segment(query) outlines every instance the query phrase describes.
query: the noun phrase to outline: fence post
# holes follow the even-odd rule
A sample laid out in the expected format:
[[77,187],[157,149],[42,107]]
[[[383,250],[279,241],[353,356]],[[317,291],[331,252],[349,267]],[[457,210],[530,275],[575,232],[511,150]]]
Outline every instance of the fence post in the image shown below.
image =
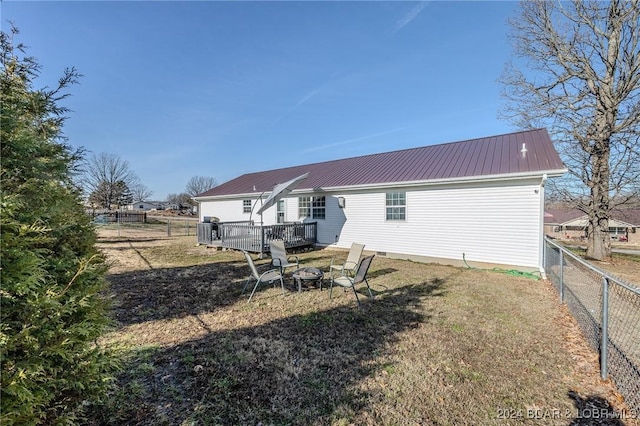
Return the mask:
[[563,253],[563,249],[559,249],[560,265],[559,273],[560,299],[561,303],[564,303],[564,288],[563,271],[564,257]]
[[171,237],[171,220],[170,218],[167,222],[167,236]]
[[601,333],[600,361],[601,375],[602,380],[606,380],[608,373],[608,296],[609,280],[607,277],[603,277],[602,306]]
[[189,236],[189,220],[185,219],[186,236]]

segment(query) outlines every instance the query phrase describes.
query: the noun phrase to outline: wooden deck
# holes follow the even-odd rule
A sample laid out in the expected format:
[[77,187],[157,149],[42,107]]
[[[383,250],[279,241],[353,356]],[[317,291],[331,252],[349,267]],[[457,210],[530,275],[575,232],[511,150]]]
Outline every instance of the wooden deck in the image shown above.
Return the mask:
[[292,223],[264,226],[254,225],[247,222],[223,222],[221,223],[199,223],[197,229],[198,243],[238,250],[244,250],[262,255],[270,252],[269,245],[271,240],[283,240],[287,249],[301,249],[314,246],[317,241],[317,222],[305,223]]

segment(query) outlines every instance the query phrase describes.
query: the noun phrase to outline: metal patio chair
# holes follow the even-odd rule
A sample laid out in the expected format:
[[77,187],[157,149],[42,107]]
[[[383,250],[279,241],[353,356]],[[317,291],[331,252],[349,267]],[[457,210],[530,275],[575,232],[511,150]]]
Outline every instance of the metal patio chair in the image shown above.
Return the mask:
[[340,276],[354,274],[357,267],[360,261],[365,245],[353,242],[352,244],[346,260],[343,264],[334,264],[334,258],[331,259],[331,263],[329,269],[331,279],[333,279],[334,273],[335,271],[339,271]]
[[280,268],[281,273],[284,274],[286,268],[293,267],[298,270],[299,266],[299,260],[297,256],[293,255],[289,256],[286,251],[285,245],[283,240],[270,240],[270,253],[272,259],[270,265],[274,267]]
[[373,254],[362,259],[358,265],[354,277],[344,275],[331,280],[330,295],[330,299],[332,296],[332,291],[334,283],[346,289],[350,287],[353,291],[357,300],[358,308],[361,306],[358,295],[355,288],[356,285],[363,282],[366,284],[369,294],[373,301],[374,297],[366,277],[369,268],[374,256]]
[[282,274],[280,269],[270,269],[262,273],[259,273],[257,268],[248,252],[243,250],[243,253],[250,267],[251,275],[248,277],[243,289],[242,294],[246,291],[247,287],[252,279],[255,279],[256,281],[250,296],[247,302],[250,302],[257,288],[260,283],[274,283],[275,288],[275,283],[278,279],[280,281],[283,295],[284,296],[285,292]]

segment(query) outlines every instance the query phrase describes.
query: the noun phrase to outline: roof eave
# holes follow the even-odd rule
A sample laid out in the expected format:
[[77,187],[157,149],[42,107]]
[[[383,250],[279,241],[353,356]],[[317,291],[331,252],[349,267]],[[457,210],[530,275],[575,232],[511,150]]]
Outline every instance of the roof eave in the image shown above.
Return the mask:
[[[553,170],[529,172],[500,174],[480,176],[471,176],[450,178],[400,182],[388,182],[382,183],[357,185],[334,187],[321,187],[322,191],[327,192],[332,192],[348,190],[359,190],[385,188],[395,188],[400,187],[404,188],[422,186],[430,186],[450,184],[479,183],[487,182],[519,180],[537,178],[541,179],[544,177],[551,178],[560,177],[569,170],[566,169],[553,169]],[[305,190],[293,191],[294,192],[313,192],[314,189],[309,188]]]
[[[567,169],[552,169],[532,172],[511,173],[479,176],[472,176],[438,179],[401,182],[389,182],[370,184],[343,186],[297,189],[291,192],[292,195],[301,194],[317,193],[318,191],[327,192],[331,192],[380,189],[385,188],[408,188],[422,186],[430,186],[452,184],[477,183],[501,181],[509,181],[536,178],[542,179],[546,175],[547,178],[559,177],[568,171]],[[197,197],[192,198],[197,202],[244,198],[257,198],[260,194],[253,192],[248,193],[244,193],[217,195]],[[266,192],[261,195],[269,195]]]
[[249,193],[226,194],[220,195],[213,195],[207,196],[193,197],[193,201],[194,200],[198,202],[220,200],[227,199],[248,198],[246,199],[253,198],[257,198],[262,195],[263,196],[268,196],[271,192],[256,193],[258,192],[251,192]]

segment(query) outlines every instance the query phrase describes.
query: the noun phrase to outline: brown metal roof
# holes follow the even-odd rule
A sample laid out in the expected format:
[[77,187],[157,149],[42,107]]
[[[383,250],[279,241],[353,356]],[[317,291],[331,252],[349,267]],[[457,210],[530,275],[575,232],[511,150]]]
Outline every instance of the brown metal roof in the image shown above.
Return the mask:
[[545,214],[544,223],[551,225],[560,225],[587,215],[585,213],[577,209],[545,209]]
[[[438,145],[434,145],[370,155],[245,174],[233,179],[202,193],[197,197],[224,196],[269,191],[277,184],[308,172],[308,178],[299,185],[297,189],[327,188],[389,184],[404,182],[424,182],[447,179],[523,173],[562,173],[565,169],[545,128]],[[521,151],[524,143],[526,147],[526,156]]]
[[[548,225],[562,225],[568,222],[581,218],[586,218],[587,214],[577,209],[548,209],[544,212],[550,215],[544,218],[544,223]],[[610,219],[612,219],[627,223],[635,227],[640,226],[640,209],[628,208],[617,208],[612,210],[609,215]]]

